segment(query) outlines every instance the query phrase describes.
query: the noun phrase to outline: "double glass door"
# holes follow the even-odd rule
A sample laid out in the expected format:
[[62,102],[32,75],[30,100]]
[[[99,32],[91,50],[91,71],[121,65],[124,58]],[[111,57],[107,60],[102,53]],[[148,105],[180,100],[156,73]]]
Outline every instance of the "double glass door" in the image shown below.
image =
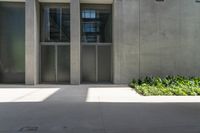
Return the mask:
[[69,45],[70,39],[70,16],[69,5],[65,4],[43,4],[41,7],[41,36],[40,49],[41,61],[40,66],[41,82],[44,83],[68,83],[70,80],[70,43]]
[[45,83],[45,82],[52,83],[68,83],[70,79],[70,57],[70,50],[69,46],[63,45],[42,45],[41,48],[41,81]]
[[95,82],[102,83],[107,83],[111,82],[111,45],[107,44],[108,45],[89,45],[83,44],[82,47],[82,82],[85,83],[97,83]]
[[112,78],[111,76],[112,68],[111,64],[112,46],[112,10],[111,5],[100,5],[82,4],[81,7],[81,51],[82,57],[81,55],[82,61],[81,59],[82,82],[85,83],[104,83],[111,82]]

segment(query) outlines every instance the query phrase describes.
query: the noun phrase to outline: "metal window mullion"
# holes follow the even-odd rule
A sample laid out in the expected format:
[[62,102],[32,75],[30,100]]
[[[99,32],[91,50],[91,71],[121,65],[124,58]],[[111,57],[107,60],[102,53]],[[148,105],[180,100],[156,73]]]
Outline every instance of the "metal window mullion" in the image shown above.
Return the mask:
[[44,45],[55,46],[53,45],[60,46],[69,46],[71,44],[67,42],[40,42],[40,45]]
[[48,9],[48,40],[50,40],[50,34],[51,30],[50,27],[51,29],[50,24],[50,8],[46,8]]
[[57,46],[55,46],[55,72],[56,82],[58,82],[58,57],[57,59],[58,55]]
[[103,46],[112,46],[112,43],[97,43],[99,42],[95,43],[89,43],[85,42],[85,44],[83,41],[82,45],[84,45],[89,46],[87,45],[91,46],[90,45],[94,46],[92,45]]
[[111,55],[110,59],[111,63],[110,61],[111,66],[110,64],[110,71],[111,69],[110,73],[111,77],[110,76],[111,79],[109,80],[113,81],[113,62],[112,64],[113,60],[113,46],[111,44],[110,49]]
[[42,80],[42,46],[40,44],[39,49],[39,82],[43,81]]
[[96,55],[96,82],[98,82],[98,47],[99,46],[95,45]]
[[62,8],[60,8],[60,40],[62,40]]

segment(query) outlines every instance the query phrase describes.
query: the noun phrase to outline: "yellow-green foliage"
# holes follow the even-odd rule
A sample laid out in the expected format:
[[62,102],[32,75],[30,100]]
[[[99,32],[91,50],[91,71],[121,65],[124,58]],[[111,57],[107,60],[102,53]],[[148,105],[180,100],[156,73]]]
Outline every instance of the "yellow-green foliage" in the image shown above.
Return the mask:
[[142,80],[140,79],[136,81],[137,80],[132,80],[132,82],[130,84],[131,88],[132,87],[139,93],[146,96],[155,95],[166,95],[171,96],[169,95],[185,96],[189,95],[190,96],[195,96],[200,95],[200,77],[193,77],[175,76],[168,76],[164,78],[154,77],[146,77],[146,78]]

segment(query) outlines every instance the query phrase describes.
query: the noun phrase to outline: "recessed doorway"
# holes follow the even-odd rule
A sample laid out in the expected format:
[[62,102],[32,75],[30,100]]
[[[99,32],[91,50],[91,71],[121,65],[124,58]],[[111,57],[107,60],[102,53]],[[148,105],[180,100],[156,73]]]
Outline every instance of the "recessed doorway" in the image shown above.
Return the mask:
[[41,58],[40,67],[40,79],[41,83],[65,83],[63,84],[69,83],[70,79],[70,11],[69,4],[41,4],[41,32],[40,53]]
[[82,83],[110,83],[112,80],[112,65],[111,61],[112,55],[112,6],[110,5],[100,5],[86,4],[82,4],[81,7],[81,43],[81,71]]

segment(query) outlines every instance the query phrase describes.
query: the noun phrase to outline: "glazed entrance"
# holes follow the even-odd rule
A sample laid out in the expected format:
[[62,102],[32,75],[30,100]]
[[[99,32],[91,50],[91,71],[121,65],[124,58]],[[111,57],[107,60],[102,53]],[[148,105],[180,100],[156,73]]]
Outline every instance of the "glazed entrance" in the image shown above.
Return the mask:
[[82,4],[81,7],[81,48],[82,60],[81,64],[82,76],[82,82],[85,83],[100,83],[111,82],[112,79],[111,74],[112,68],[111,64],[112,46],[112,10],[111,5],[98,5]]
[[41,61],[40,66],[41,74],[40,79],[42,83],[69,83],[70,79],[70,26],[70,12],[69,5],[65,4],[42,4],[41,9],[41,41],[40,45]]

